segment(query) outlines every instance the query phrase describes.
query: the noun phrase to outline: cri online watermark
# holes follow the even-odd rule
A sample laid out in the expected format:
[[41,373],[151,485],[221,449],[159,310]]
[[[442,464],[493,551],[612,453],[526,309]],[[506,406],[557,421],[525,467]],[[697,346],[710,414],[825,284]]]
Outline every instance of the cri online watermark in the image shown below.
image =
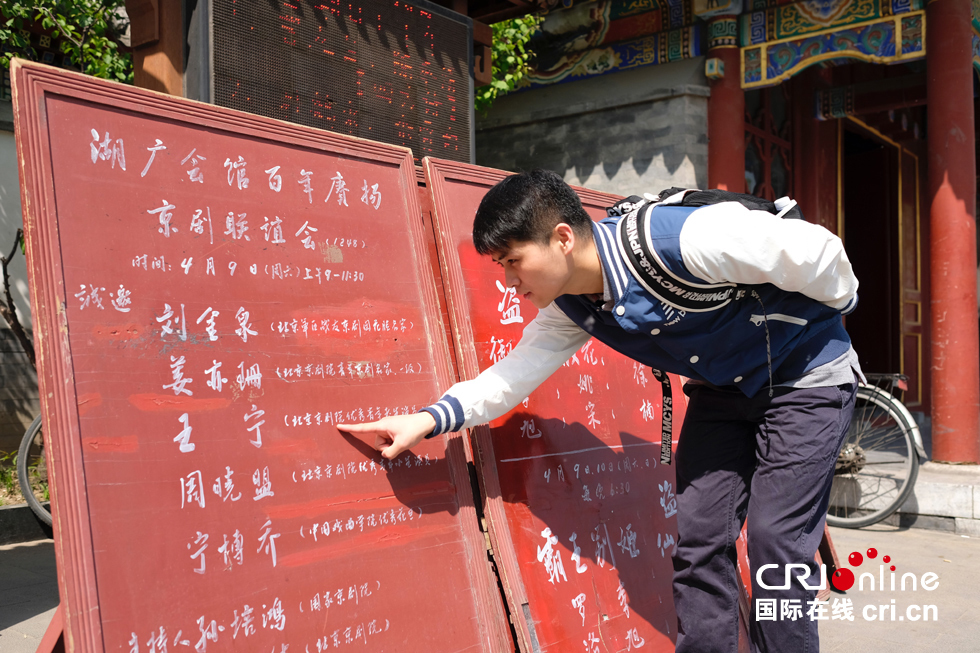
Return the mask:
[[[929,571],[918,577],[909,571],[897,578],[895,565],[890,565],[888,577],[885,568],[891,561],[891,557],[884,555],[876,577],[872,572],[861,573],[857,580],[857,590],[863,592],[917,592],[921,589],[930,592],[939,587],[939,576]],[[827,588],[826,565],[820,565],[820,583],[813,584],[807,582],[811,575],[810,567],[802,564],[785,564],[782,584],[769,584],[776,581],[771,570],[779,570],[780,564],[762,565],[756,572],[756,582],[762,588],[768,590],[789,590],[794,580],[807,590],[823,590]],[[889,603],[867,603],[859,613],[867,621],[938,621],[938,607],[934,605],[909,604],[902,611],[893,597]],[[803,620],[804,605],[801,599],[755,598],[755,620],[760,621]],[[855,620],[855,606],[850,598],[834,597],[832,606],[829,601],[806,601],[806,618],[813,620]],[[832,575],[831,584],[843,593],[855,586],[854,572],[846,568],[840,568]],[[850,565],[856,568],[863,564],[864,556],[858,552],[852,552],[848,558]],[[877,549],[869,548],[866,553],[869,560],[878,556]],[[765,573],[770,583],[762,579]]]

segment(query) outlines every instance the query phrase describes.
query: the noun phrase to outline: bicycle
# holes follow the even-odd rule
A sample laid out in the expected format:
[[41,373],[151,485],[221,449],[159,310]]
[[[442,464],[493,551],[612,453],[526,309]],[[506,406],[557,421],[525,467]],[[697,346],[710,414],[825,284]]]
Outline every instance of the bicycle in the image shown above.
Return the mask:
[[47,471],[43,448],[42,418],[39,414],[27,429],[21,443],[17,459],[17,474],[22,493],[27,503],[38,518],[48,526],[52,526],[52,517],[49,509],[44,503],[47,499]]
[[[45,459],[43,453],[43,437],[41,425],[41,415],[33,420],[25,433],[20,445],[16,463],[18,479],[23,496],[39,519],[50,527],[52,523],[51,514],[41,501],[47,499],[47,472]],[[20,321],[17,308],[11,296],[9,266],[19,249],[24,252],[24,237],[22,229],[18,229],[9,255],[0,255],[0,278],[3,294],[0,300],[0,314],[5,320],[16,340],[21,345],[30,365],[37,371],[35,352],[31,338]]]
[[891,515],[901,507],[913,490],[920,464],[927,460],[919,430],[911,414],[896,395],[907,390],[907,377],[900,374],[867,374],[868,384],[859,384],[855,408],[848,433],[836,463],[827,519],[831,526],[859,528],[878,523]]

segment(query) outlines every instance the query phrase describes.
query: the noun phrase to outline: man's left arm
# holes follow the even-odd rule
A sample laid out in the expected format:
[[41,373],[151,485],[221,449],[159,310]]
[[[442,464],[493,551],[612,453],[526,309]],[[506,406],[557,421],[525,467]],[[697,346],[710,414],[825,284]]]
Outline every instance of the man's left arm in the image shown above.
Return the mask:
[[840,239],[825,228],[802,220],[786,220],[764,211],[750,210],[736,202],[726,202],[700,208],[687,219],[680,233],[680,247],[684,264],[691,273],[711,283],[732,282],[742,284],[757,284],[770,283],[785,291],[798,292],[847,314],[856,307],[858,283]]

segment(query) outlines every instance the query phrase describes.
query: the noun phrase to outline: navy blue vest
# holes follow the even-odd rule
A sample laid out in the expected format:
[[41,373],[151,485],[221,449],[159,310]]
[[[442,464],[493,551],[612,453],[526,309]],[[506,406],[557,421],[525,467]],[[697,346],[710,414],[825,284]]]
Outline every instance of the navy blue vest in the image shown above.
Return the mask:
[[[554,302],[569,318],[594,337],[627,356],[650,367],[722,386],[737,386],[746,396],[753,396],[766,385],[792,380],[847,353],[851,339],[843,328],[841,312],[799,293],[783,291],[771,284],[740,286],[710,283],[693,275],[684,267],[679,246],[680,227],[696,207],[654,206],[638,213],[645,220],[656,257],[669,279],[652,290],[645,287],[629,269],[637,260],[627,260],[628,252],[619,224],[627,217],[611,217],[593,225],[593,235],[615,305],[608,312],[585,296],[563,295]],[[698,293],[688,292],[687,296],[714,298],[716,307],[691,310],[688,304],[671,297],[682,298],[685,282]]]

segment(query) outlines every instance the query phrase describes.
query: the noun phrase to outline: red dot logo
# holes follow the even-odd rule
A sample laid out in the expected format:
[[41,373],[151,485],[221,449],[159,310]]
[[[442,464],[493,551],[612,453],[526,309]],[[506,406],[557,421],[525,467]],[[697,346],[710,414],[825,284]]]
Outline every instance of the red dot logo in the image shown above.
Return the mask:
[[873,559],[877,557],[877,550],[874,548],[869,548],[866,553],[869,559]]
[[840,591],[845,591],[851,588],[854,583],[854,574],[848,569],[839,569],[832,574],[831,583]]
[[896,569],[896,568],[893,564],[890,568],[891,571],[895,571]]
[[891,560],[890,556],[886,555],[885,554],[882,559],[884,563],[889,563]]
[[861,553],[857,552],[853,552],[848,556],[848,561],[851,566],[856,567],[861,565],[863,561],[863,557]]

